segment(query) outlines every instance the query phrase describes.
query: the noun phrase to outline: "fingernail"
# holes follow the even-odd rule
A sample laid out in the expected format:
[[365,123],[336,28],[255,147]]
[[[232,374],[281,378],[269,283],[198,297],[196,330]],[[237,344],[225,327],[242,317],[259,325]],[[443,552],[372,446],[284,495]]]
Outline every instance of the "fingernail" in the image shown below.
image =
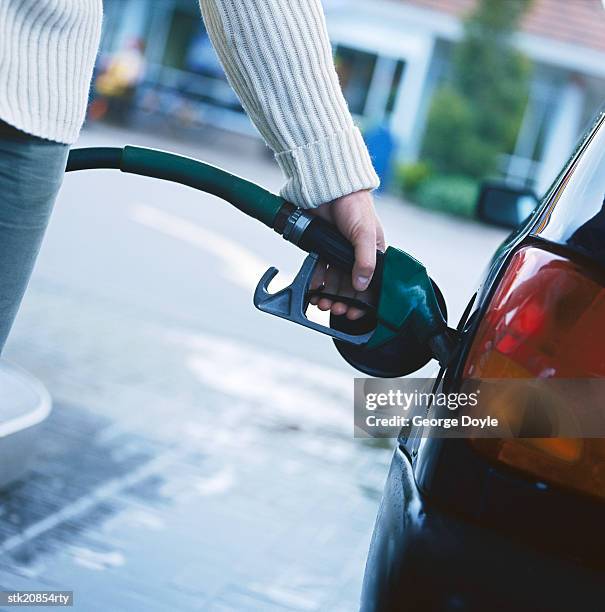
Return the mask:
[[362,276],[358,276],[357,279],[358,290],[365,290],[369,284],[370,280],[370,278]]

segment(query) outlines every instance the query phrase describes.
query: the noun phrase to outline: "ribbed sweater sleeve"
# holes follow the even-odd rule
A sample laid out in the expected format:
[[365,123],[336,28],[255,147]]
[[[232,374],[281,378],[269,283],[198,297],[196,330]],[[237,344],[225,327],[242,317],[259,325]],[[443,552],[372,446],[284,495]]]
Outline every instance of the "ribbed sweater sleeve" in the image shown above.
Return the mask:
[[354,124],[341,90],[335,69],[324,16],[320,0],[200,0],[203,17],[209,34],[231,84],[246,111],[267,143],[273,150],[287,181],[281,192],[284,198],[304,208],[312,208],[359,190],[376,188],[379,183],[360,131]]
[[100,37],[102,17],[102,0],[0,0],[0,118],[18,129],[37,136],[62,143],[73,143],[77,138],[85,116],[90,82]]

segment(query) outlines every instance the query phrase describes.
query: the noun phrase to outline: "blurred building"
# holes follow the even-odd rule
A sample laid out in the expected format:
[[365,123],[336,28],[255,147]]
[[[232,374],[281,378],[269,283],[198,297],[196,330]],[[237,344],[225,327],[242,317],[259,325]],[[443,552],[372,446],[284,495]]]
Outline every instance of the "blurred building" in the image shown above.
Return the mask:
[[145,55],[145,75],[136,95],[136,104],[139,109],[155,114],[160,114],[186,125],[211,125],[248,134],[255,134],[254,130],[242,110],[235,94],[229,86],[203,26],[197,0],[104,0],[105,17],[99,60],[96,65],[101,72],[112,56],[126,48],[136,40],[142,41]]
[[[462,18],[475,7],[476,0],[332,0],[326,2],[332,39],[347,68],[343,86],[353,110],[367,121],[386,121],[400,141],[400,156],[413,160],[417,157],[422,141],[431,95],[446,73],[453,45],[462,35]],[[546,189],[572,150],[580,134],[605,100],[605,11],[601,0],[534,0],[516,39],[517,46],[535,63],[528,105],[514,152],[501,159],[501,174],[510,179],[535,185],[538,191]]]
[[[416,159],[421,145],[431,96],[447,72],[453,46],[462,34],[462,20],[475,4],[474,0],[324,0],[337,65],[343,89],[352,111],[364,127],[386,126],[398,141],[400,158],[411,160]],[[501,173],[509,179],[535,185],[539,191],[545,189],[572,149],[579,135],[605,99],[605,12],[601,0],[534,0],[516,39],[517,46],[533,60],[535,67],[528,104],[514,153],[502,156]],[[138,104],[145,109],[196,124],[210,124],[248,134],[254,133],[225,79],[201,22],[196,0],[105,0],[106,15],[101,60],[138,38],[145,42],[147,73],[138,95]]]

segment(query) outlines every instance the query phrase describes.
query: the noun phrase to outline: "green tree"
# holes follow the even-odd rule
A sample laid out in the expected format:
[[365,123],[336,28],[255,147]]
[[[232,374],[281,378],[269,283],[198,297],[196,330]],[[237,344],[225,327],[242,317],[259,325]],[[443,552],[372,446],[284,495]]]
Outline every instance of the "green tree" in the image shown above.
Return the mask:
[[429,113],[422,155],[429,160],[437,171],[449,174],[464,175],[479,179],[495,171],[499,154],[513,150],[527,100],[530,74],[530,61],[512,47],[511,38],[531,0],[479,0],[476,10],[466,19],[464,37],[455,49],[451,77],[448,83],[439,89],[434,95]]

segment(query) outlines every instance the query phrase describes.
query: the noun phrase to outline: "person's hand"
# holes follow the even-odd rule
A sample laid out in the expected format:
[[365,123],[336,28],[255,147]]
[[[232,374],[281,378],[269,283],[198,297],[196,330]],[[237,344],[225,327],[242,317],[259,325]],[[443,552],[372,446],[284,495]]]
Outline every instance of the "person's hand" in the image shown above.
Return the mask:
[[[351,275],[329,266],[320,260],[309,289],[323,288],[324,292],[347,297],[355,297],[371,303],[373,296],[365,294],[374,273],[376,262],[376,250],[384,251],[386,247],[383,228],[376,214],[372,194],[367,191],[359,191],[314,209],[313,213],[318,215],[334,224],[339,230],[355,247],[355,264]],[[346,315],[351,320],[359,319],[365,313],[357,307],[347,307],[343,302],[334,302],[328,299],[314,297],[310,301],[324,311],[330,310],[335,315]]]

